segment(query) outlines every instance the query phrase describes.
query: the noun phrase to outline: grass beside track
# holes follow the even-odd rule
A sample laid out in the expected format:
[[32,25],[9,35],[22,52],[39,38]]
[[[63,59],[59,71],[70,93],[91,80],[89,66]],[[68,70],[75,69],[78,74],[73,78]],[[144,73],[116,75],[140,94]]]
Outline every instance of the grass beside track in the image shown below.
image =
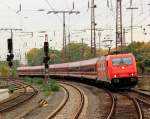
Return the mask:
[[42,78],[31,78],[27,77],[23,79],[24,81],[32,85],[34,85],[38,87],[39,87],[39,89],[43,92],[45,96],[48,96],[54,92],[55,92],[59,91],[59,87],[60,88],[58,84],[55,80],[51,79],[50,79],[47,81],[46,81]]

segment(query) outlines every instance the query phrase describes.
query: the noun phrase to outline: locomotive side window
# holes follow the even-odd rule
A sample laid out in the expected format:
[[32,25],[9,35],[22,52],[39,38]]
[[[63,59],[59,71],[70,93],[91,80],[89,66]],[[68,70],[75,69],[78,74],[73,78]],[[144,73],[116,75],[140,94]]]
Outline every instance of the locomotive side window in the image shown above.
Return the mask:
[[112,59],[112,63],[114,66],[119,65],[127,65],[132,64],[132,58],[131,57],[128,57],[124,58],[114,58]]

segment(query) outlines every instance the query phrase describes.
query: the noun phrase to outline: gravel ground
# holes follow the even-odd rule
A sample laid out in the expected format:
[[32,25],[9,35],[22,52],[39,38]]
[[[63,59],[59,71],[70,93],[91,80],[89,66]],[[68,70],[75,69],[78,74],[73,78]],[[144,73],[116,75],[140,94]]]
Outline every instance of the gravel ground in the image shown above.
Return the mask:
[[150,107],[148,106],[146,106],[142,104],[139,105],[142,106],[142,110],[144,114],[144,119],[150,119]]
[[22,119],[43,119],[47,117],[47,115],[48,115],[55,109],[56,109],[63,99],[64,97],[64,93],[62,89],[61,88],[59,92],[57,92],[46,99],[48,103],[48,106],[44,107],[38,107],[26,115],[27,116],[22,117]]
[[109,110],[107,110],[111,107],[109,107],[110,103],[108,102],[110,102],[110,98],[109,96],[104,90],[96,88],[96,87],[89,86],[85,84],[74,83],[76,84],[83,90],[88,99],[88,107],[86,112],[85,119],[102,119],[106,118],[107,113],[108,115]]
[[1,116],[1,118],[0,119],[20,119],[20,117],[32,110],[38,106],[38,101],[43,98],[44,98],[43,94],[41,93],[39,93],[29,101],[24,103],[23,104],[18,106],[14,109],[12,109],[12,110],[8,112],[4,112],[0,114]]
[[69,99],[65,106],[56,116],[56,117],[53,118],[56,119],[72,119],[74,115],[75,115],[78,110],[78,108],[80,104],[80,99],[81,101],[80,95],[78,91],[72,87],[67,85],[65,85],[65,86],[69,92]]
[[[7,113],[4,113],[0,114],[0,119],[43,119],[47,117],[50,114],[59,106],[62,101],[64,97],[64,92],[60,87],[60,91],[53,94],[46,99],[48,103],[48,106],[44,107],[40,107],[38,103],[39,100],[41,99],[45,99],[45,97],[41,92],[35,97],[33,99],[14,110],[11,111]],[[110,98],[108,94],[102,89],[97,88],[93,86],[91,86],[84,84],[73,82],[68,82],[75,85],[81,89],[85,95],[85,104],[79,119],[104,119],[109,112],[110,110]],[[78,92],[73,88],[69,86],[67,86],[67,90],[68,88],[70,93],[71,94],[69,100],[64,108],[54,119],[72,119],[73,115],[77,112],[79,105],[80,100]],[[127,100],[124,96],[119,96],[117,95],[119,101],[117,103],[120,109],[115,114],[117,118],[120,118],[121,115],[127,115],[123,117],[130,117],[130,112],[134,111],[132,110],[128,110],[128,111],[121,108],[121,107],[126,108],[134,108],[130,106],[133,103],[130,101],[124,101]],[[144,110],[145,112],[150,109],[146,108]],[[136,118],[136,117],[137,116],[133,117]]]
[[[57,97],[60,97],[61,96],[62,98],[63,92],[61,89],[60,91],[54,94],[53,94],[50,96],[48,98],[44,96],[45,95],[41,92],[40,92],[34,97],[29,101],[24,103],[21,105],[20,105],[14,109],[8,112],[0,113],[0,119],[22,119],[22,117],[29,117],[24,115],[28,115],[26,114],[31,115],[30,112],[33,112],[34,115],[38,115],[36,114],[34,114],[34,110],[37,109],[35,110],[39,109],[39,102],[41,99],[45,99],[47,98],[47,102],[48,100],[50,104],[52,99],[51,99],[53,96],[53,100],[57,99],[59,100],[55,101],[55,104],[59,103],[61,99]],[[41,108],[41,110],[45,110],[43,109],[42,108],[44,108],[45,107],[41,107]],[[44,111],[41,113],[44,114]],[[34,119],[33,116],[32,119]],[[57,105],[56,106],[57,108]]]
[[112,117],[111,119],[138,119],[138,117],[135,105],[134,105],[133,101],[128,98],[127,97],[117,93],[112,94],[115,95],[117,99],[116,100],[116,105],[115,112]]

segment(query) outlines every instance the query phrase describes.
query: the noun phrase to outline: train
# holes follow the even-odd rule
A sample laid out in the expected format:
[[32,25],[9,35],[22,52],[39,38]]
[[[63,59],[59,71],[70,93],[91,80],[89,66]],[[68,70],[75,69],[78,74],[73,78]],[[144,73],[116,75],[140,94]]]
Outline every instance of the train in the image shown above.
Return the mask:
[[[128,53],[126,54],[122,54],[108,55],[100,57],[90,59],[86,60],[73,62],[57,64],[53,64],[49,65],[49,67],[48,72],[50,77],[56,77],[54,76],[66,78],[64,77],[70,77],[75,79],[79,79],[87,81],[89,80],[97,82],[101,82],[109,85],[115,88],[135,87],[138,81],[138,74],[136,64],[136,60],[133,54],[132,53]],[[30,77],[37,76],[44,76],[44,66],[27,66],[23,67],[19,67],[17,68],[17,72],[18,76],[22,77],[25,76],[32,76]]]

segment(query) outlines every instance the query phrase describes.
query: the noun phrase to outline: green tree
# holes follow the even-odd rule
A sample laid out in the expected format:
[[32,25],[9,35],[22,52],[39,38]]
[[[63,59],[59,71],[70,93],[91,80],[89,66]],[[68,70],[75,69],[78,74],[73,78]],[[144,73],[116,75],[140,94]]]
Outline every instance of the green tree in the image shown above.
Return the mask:
[[87,44],[75,43],[71,42],[73,43],[70,43],[67,45],[66,50],[68,61],[77,61],[89,58],[90,56],[90,49],[88,45]]
[[8,76],[10,71],[8,66],[5,64],[0,64],[0,76]]
[[135,55],[137,60],[137,64],[139,71],[144,72],[142,73],[146,73],[150,72],[150,42],[146,43],[144,42],[133,42],[133,43],[128,45],[125,50],[127,51],[125,52],[131,52]]
[[44,54],[43,49],[43,48],[40,49],[35,48],[31,49],[28,53],[27,51],[26,57],[28,62],[28,65],[34,66],[38,65],[42,65],[43,61]]

